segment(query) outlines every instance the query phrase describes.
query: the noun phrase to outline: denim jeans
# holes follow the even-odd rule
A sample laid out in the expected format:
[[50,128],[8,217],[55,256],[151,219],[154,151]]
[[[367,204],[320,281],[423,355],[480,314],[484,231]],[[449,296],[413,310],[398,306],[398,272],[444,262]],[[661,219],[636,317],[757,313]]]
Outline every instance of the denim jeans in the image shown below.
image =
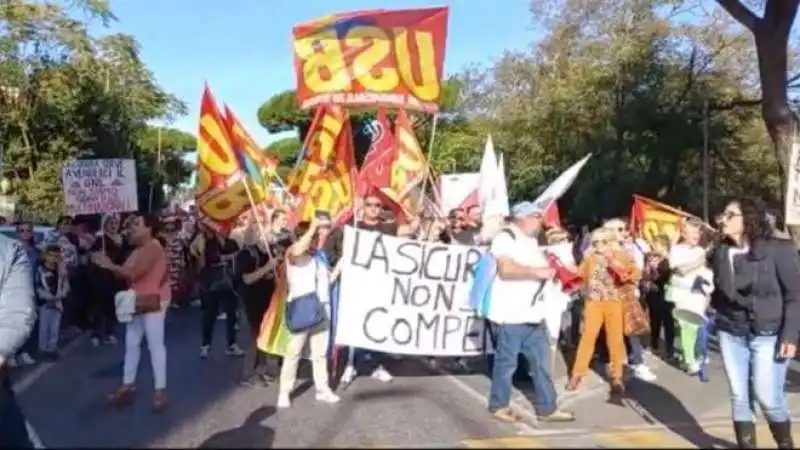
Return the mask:
[[635,366],[640,365],[644,363],[643,354],[643,346],[642,341],[646,337],[642,335],[636,335],[634,336],[627,336],[625,339],[626,349],[629,355],[629,359],[628,360],[630,365]]
[[760,403],[769,422],[785,422],[790,420],[785,388],[788,368],[788,360],[777,360],[776,355],[778,340],[777,336],[735,336],[726,332],[719,331],[719,342],[723,363],[731,394],[732,414],[734,422],[753,422],[752,400],[750,394],[750,379],[752,378],[753,392],[756,400]]
[[19,448],[32,449],[34,447],[29,436],[25,418],[13,391],[11,385],[6,369],[0,369],[0,448]]
[[512,388],[512,378],[517,368],[519,354],[522,353],[528,365],[528,370],[534,386],[534,406],[538,415],[543,416],[549,415],[556,411],[556,404],[557,396],[551,375],[551,351],[547,329],[545,325],[523,324],[495,324],[491,327],[495,330],[497,338],[489,401],[489,409],[493,412],[509,406]]
[[348,366],[352,366],[363,373],[370,373],[380,367],[385,365],[388,359],[388,355],[381,352],[370,351],[362,349],[350,347],[348,350]]

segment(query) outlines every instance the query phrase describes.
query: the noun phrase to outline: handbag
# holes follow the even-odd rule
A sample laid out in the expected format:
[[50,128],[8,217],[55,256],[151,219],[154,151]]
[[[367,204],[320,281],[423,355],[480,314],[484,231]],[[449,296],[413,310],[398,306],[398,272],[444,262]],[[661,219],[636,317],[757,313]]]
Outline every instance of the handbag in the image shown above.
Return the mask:
[[623,304],[623,327],[625,336],[647,335],[650,331],[649,313],[636,294],[635,285],[624,286],[624,291],[622,300]]
[[318,275],[317,277],[318,265],[316,259],[314,259],[314,291],[294,298],[287,302],[285,312],[285,322],[288,329],[291,333],[301,333],[315,327],[324,322],[326,315],[324,307],[319,298],[317,293],[318,283]]
[[159,311],[161,309],[160,294],[148,294],[146,295],[137,295],[135,299],[135,314],[145,314]]

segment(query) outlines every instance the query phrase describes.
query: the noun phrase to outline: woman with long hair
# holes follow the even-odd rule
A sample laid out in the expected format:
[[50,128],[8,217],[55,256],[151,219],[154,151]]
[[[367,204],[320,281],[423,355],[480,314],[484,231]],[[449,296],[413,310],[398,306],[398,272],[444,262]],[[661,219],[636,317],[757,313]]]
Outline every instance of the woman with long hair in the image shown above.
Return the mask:
[[[117,322],[114,303],[114,297],[117,292],[125,289],[125,282],[110,271],[90,263],[88,270],[91,283],[88,283],[89,306],[92,329],[91,343],[96,347],[102,343],[115,344],[116,340],[114,333]],[[104,253],[115,264],[119,265],[124,263],[126,256],[122,237],[120,233],[120,217],[115,214],[108,214],[102,216],[100,235],[89,252],[94,253]]]
[[588,371],[600,330],[605,329],[605,339],[611,363],[610,378],[611,389],[610,398],[617,401],[624,394],[623,375],[626,354],[624,342],[625,333],[624,320],[625,313],[623,299],[631,285],[637,283],[640,278],[640,272],[628,253],[620,245],[615,234],[607,228],[601,228],[592,232],[589,249],[577,271],[585,284],[584,289],[585,300],[583,321],[584,325],[567,389],[574,392]]
[[219,318],[224,318],[226,326],[226,334],[227,346],[225,353],[232,357],[240,357],[244,355],[244,351],[237,345],[237,315],[239,304],[238,297],[235,291],[233,267],[236,256],[239,251],[239,246],[233,239],[218,235],[211,229],[204,227],[196,242],[192,244],[194,254],[198,257],[200,278],[200,290],[202,314],[201,340],[202,338],[200,356],[204,359],[209,357],[213,336],[214,326]]
[[167,404],[166,390],[167,378],[167,356],[164,341],[164,324],[166,312],[170,301],[171,290],[167,278],[167,257],[161,243],[156,239],[158,220],[155,216],[143,213],[136,213],[127,223],[126,236],[135,248],[123,265],[116,265],[107,254],[100,252],[94,254],[92,258],[95,265],[111,272],[128,283],[136,296],[158,296],[160,306],[157,310],[134,315],[131,321],[126,324],[125,343],[125,350],[122,385],[113,393],[109,395],[109,400],[116,406],[127,406],[133,401],[136,390],[135,384],[141,353],[141,340],[146,338],[152,366],[155,388],[152,409],[157,412],[162,410]]
[[739,448],[757,448],[751,394],[761,405],[772,435],[779,448],[794,448],[785,387],[789,361],[795,357],[800,326],[800,258],[793,242],[775,238],[766,216],[766,208],[762,202],[749,199],[736,199],[726,204],[721,220],[721,230],[728,241],[719,245],[713,255],[712,266],[714,273],[715,291],[712,297],[712,306],[716,311],[716,324],[719,334],[719,342],[723,363],[730,389],[733,425]]

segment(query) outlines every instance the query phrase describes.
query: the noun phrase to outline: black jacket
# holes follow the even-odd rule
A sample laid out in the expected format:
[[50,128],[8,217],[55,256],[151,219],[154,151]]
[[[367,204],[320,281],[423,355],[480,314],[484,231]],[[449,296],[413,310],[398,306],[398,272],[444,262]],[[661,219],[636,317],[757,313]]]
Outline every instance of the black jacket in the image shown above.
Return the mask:
[[712,297],[712,305],[717,311],[717,325],[720,330],[739,336],[744,336],[750,333],[758,335],[779,335],[782,342],[797,343],[800,332],[800,257],[791,241],[771,239],[753,241],[748,253],[736,256],[732,266],[729,254],[730,244],[719,244],[712,257],[712,267],[715,278],[715,291]]

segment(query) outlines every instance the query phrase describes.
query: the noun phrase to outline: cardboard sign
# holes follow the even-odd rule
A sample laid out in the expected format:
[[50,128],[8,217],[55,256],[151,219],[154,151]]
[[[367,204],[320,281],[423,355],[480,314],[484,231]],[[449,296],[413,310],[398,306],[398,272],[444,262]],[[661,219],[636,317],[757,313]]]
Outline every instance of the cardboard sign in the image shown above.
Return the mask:
[[130,212],[138,210],[138,201],[135,163],[133,159],[94,159],[90,160],[78,160],[65,163],[62,170],[62,184],[67,206],[71,215]]

